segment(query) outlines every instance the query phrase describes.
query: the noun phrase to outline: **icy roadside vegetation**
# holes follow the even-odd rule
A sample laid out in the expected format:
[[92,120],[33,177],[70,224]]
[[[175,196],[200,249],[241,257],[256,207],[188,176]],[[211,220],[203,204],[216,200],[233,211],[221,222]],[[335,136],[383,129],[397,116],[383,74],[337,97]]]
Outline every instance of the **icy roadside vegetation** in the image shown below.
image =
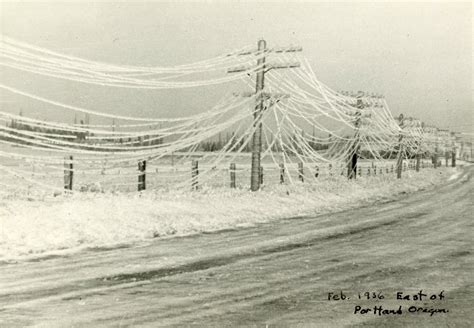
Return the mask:
[[397,180],[393,174],[372,176],[350,181],[342,175],[323,180],[318,184],[299,183],[291,186],[279,185],[264,186],[262,190],[254,193],[244,190],[225,188],[215,189],[204,189],[197,192],[163,192],[150,190],[142,193],[113,194],[103,193],[80,193],[70,196],[61,196],[41,201],[6,199],[0,200],[0,261],[13,261],[56,253],[65,253],[91,247],[110,247],[121,244],[137,243],[157,238],[179,236],[253,225],[278,219],[304,215],[311,216],[348,209],[379,201],[392,199],[401,193],[407,193],[429,188],[446,181],[459,172],[454,168],[441,168],[437,169],[424,169],[420,172],[404,171],[402,180]]

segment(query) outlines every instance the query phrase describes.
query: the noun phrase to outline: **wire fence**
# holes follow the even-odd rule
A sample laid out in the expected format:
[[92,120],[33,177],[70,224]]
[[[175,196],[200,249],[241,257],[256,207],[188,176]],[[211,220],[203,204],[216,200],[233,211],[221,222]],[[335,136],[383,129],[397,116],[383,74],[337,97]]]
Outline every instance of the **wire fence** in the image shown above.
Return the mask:
[[[221,165],[211,165],[206,161],[192,160],[174,165],[165,162],[157,163],[151,161],[147,164],[145,169],[139,170],[139,162],[116,165],[107,162],[97,163],[92,163],[66,157],[62,164],[40,164],[36,162],[19,164],[13,160],[0,166],[0,173],[3,196],[23,195],[33,197],[48,194],[104,192],[134,192],[150,190],[195,190],[211,188],[227,188],[250,189],[251,165],[244,162],[249,158],[239,158],[238,163],[231,163],[227,166]],[[298,183],[319,183],[339,177],[348,177],[347,163],[301,163],[276,164],[272,163],[262,163],[259,176],[262,187],[278,185],[286,185]],[[396,175],[396,160],[378,161],[360,160],[357,166],[354,179],[365,179],[376,176]],[[416,160],[402,160],[402,171],[416,170]],[[435,167],[431,160],[421,159],[419,169]]]

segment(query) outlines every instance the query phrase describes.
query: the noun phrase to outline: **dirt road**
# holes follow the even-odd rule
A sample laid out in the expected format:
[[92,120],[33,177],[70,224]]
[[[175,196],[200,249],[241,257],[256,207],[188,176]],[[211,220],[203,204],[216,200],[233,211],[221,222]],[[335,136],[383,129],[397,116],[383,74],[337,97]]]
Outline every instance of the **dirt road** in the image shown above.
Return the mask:
[[[473,308],[473,188],[472,167],[464,170],[459,177],[436,189],[411,195],[402,195],[396,201],[313,218],[294,218],[250,228],[179,238],[157,239],[146,245],[109,249],[95,249],[64,257],[53,257],[36,261],[0,265],[0,327],[10,327],[35,325],[44,327],[141,326],[223,326],[385,327],[470,327],[474,321]],[[396,299],[396,293],[417,294],[421,289],[426,296],[420,301]],[[397,310],[401,304],[402,314],[379,315],[377,308]],[[346,300],[328,300],[328,292],[339,296],[342,290]],[[354,313],[357,306],[370,310],[366,314]],[[440,310],[433,315],[418,308]],[[366,300],[364,292],[375,292],[370,300]],[[416,312],[407,312],[413,305]],[[428,299],[435,294],[436,300]]]

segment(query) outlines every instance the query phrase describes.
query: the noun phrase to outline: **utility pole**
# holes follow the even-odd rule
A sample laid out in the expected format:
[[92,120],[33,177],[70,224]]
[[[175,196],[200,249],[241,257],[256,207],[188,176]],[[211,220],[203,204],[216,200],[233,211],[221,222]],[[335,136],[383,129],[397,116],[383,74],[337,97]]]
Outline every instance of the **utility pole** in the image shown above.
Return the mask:
[[[371,94],[367,92],[359,91],[355,94],[345,91],[338,91],[341,95],[353,98],[349,100],[344,100],[344,104],[348,104],[355,108],[356,110],[353,121],[355,130],[354,142],[351,153],[349,155],[347,166],[347,177],[350,179],[356,179],[358,167],[358,159],[360,151],[360,128],[362,124],[362,119],[365,117],[370,117],[371,113],[363,113],[363,109],[373,106],[374,107],[380,107],[381,105],[379,101],[382,97],[381,95]],[[355,103],[353,100],[355,97]]]
[[365,94],[361,91],[357,92],[357,105],[356,103],[357,111],[355,124],[356,132],[356,137],[355,139],[357,144],[355,145],[354,149],[354,153],[352,154],[351,163],[350,179],[355,179],[357,176],[357,162],[359,158],[360,144],[360,128],[362,115],[362,111],[364,108],[364,104],[362,100],[362,96]]
[[470,160],[472,163],[473,159],[473,144],[472,139],[471,137],[470,146]]
[[434,154],[433,158],[434,168],[437,168],[438,166],[438,128],[435,127],[435,147]]
[[[420,168],[421,155],[421,141],[422,143],[421,137],[417,142],[416,162],[416,168],[415,166],[416,172],[419,172]],[[424,126],[425,126],[424,122],[421,122],[421,128],[423,134],[424,132]]]
[[458,156],[462,161],[464,158],[464,141],[458,136],[456,136],[455,139],[456,144],[460,144]]
[[448,167],[449,157],[450,153],[448,149],[449,149],[449,135],[450,135],[448,130],[443,130],[443,134],[445,139],[444,141],[445,159],[445,166]]
[[451,132],[452,151],[451,158],[451,165],[452,167],[456,167],[456,149],[455,136],[455,132]]
[[[403,146],[402,142],[403,138],[403,131],[401,131],[399,137],[399,151],[398,155],[396,168],[397,172],[397,179],[400,179],[402,174],[403,151]],[[403,129],[403,126],[404,118],[403,114],[400,114],[399,119],[399,124],[401,129]]]
[[[276,64],[266,64],[266,54],[272,52],[276,53],[291,52],[297,52],[302,51],[301,47],[278,48],[272,49],[267,49],[265,40],[261,39],[258,42],[258,50],[255,52],[244,52],[238,55],[249,55],[255,53],[259,56],[257,63],[255,96],[256,94],[256,105],[253,114],[253,122],[254,130],[252,138],[251,176],[251,190],[256,191],[260,189],[261,180],[260,177],[261,157],[262,139],[262,119],[265,107],[265,99],[272,96],[264,93],[265,81],[265,73],[272,69],[291,68],[299,67],[300,63]],[[248,67],[236,67],[228,70],[228,73],[242,72],[252,70]]]
[[348,175],[349,179],[356,179],[357,173],[358,154],[360,149],[359,139],[360,137],[360,129],[362,110],[364,107],[362,100],[363,92],[358,90],[357,97],[356,107],[357,109],[356,116],[354,125],[356,130],[354,143],[352,152],[349,159],[348,166]]

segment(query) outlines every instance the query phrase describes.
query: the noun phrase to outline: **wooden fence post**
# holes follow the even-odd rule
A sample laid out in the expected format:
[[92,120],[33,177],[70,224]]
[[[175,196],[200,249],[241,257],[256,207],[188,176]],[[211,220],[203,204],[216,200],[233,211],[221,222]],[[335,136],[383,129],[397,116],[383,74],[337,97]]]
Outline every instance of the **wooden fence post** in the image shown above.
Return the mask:
[[282,163],[278,166],[280,166],[280,184],[284,184],[285,180],[285,167],[283,163]]
[[192,190],[198,190],[198,176],[199,172],[198,167],[198,162],[197,160],[193,160],[192,163],[191,173],[192,179]]
[[69,170],[70,168],[69,179],[69,190],[72,190],[73,188],[73,178],[74,174],[73,167],[73,157],[72,155],[68,158],[70,159]]
[[138,179],[138,191],[141,191],[146,189],[146,160],[144,160],[138,162],[138,168],[139,172]]
[[259,180],[261,186],[263,183],[263,166],[260,166],[259,171]]
[[377,175],[377,166],[375,165],[373,165],[374,172],[374,176]]
[[64,168],[64,189],[67,190],[72,190],[73,186],[73,157],[72,155],[68,157],[65,157]]
[[331,162],[328,166],[329,176],[332,176],[332,165]]
[[350,157],[347,166],[347,177],[350,179],[356,179],[357,174],[358,156],[357,151],[355,150]]
[[371,168],[369,167],[368,166],[367,176],[370,176],[371,172]]
[[68,158],[66,157],[64,157],[64,188],[65,190],[69,190],[69,169]]
[[319,166],[316,166],[315,169],[315,178],[318,178],[319,176],[319,169],[320,171]]
[[230,166],[230,187],[232,188],[236,188],[236,165],[235,163],[231,163]]
[[304,171],[303,164],[304,163],[300,162],[298,164],[298,171],[299,179],[302,181],[300,182],[304,182]]

